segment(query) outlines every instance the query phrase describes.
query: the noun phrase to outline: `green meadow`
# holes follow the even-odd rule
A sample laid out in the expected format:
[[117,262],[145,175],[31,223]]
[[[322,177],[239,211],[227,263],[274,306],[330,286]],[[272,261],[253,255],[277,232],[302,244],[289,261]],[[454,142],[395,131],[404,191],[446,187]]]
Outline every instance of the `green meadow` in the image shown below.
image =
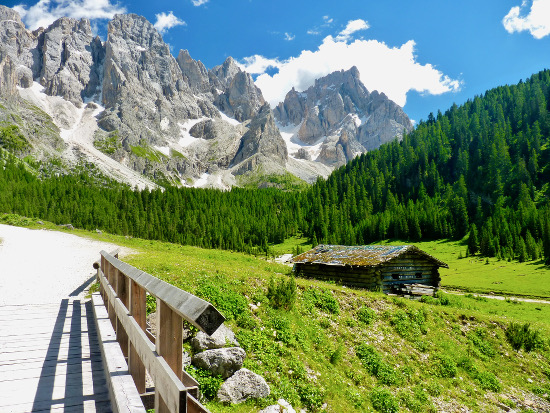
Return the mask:
[[[404,412],[501,411],[505,408],[517,411],[548,411],[550,407],[550,305],[546,304],[491,300],[471,294],[459,295],[442,293],[419,302],[315,280],[292,277],[291,267],[241,253],[192,247],[78,230],[64,231],[97,240],[111,242],[130,249],[132,254],[120,257],[126,262],[211,302],[223,313],[247,355],[244,366],[264,377],[271,387],[271,395],[266,399],[249,401],[241,405],[229,406],[204,398],[204,403],[214,413],[236,412],[256,412],[283,397],[297,410],[336,412]],[[458,258],[463,247],[459,242],[416,243],[422,249],[448,263],[451,268],[443,276],[446,284],[466,266],[475,266],[482,275],[498,267],[498,261],[469,263],[467,258]],[[197,377],[204,395],[215,395],[221,380],[190,367],[188,371]],[[59,229],[51,224],[38,225],[35,220],[11,218],[11,223],[42,228]],[[528,264],[508,263],[511,270],[506,277],[512,278],[514,268],[543,272]],[[280,250],[306,247],[302,239],[290,240]],[[465,280],[476,276],[473,268]],[[190,346],[184,342],[184,349],[191,351]],[[526,288],[526,294],[536,295]]]

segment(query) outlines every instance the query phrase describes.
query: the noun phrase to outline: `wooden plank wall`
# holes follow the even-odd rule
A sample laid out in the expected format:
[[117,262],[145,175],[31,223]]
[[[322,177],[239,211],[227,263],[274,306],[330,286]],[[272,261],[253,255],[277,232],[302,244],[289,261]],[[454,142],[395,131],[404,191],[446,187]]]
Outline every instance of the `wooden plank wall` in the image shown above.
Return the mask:
[[432,261],[412,254],[405,254],[377,267],[353,267],[337,265],[331,265],[316,263],[295,263],[295,269],[296,273],[302,276],[327,281],[336,281],[348,286],[363,288],[371,290],[380,290],[386,293],[391,293],[394,286],[398,286],[404,284],[422,284],[436,287],[440,287],[440,279],[438,268]]

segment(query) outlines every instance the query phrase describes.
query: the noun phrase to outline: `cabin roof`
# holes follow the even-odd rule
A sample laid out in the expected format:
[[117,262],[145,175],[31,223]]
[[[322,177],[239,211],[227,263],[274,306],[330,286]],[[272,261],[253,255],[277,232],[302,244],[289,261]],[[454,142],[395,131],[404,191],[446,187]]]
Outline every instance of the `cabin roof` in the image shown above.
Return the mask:
[[349,266],[364,266],[373,267],[382,265],[406,253],[411,253],[431,261],[439,267],[448,268],[448,265],[423,251],[413,245],[393,246],[372,245],[358,246],[324,245],[319,245],[311,250],[297,256],[291,260],[296,264],[300,263],[319,264]]

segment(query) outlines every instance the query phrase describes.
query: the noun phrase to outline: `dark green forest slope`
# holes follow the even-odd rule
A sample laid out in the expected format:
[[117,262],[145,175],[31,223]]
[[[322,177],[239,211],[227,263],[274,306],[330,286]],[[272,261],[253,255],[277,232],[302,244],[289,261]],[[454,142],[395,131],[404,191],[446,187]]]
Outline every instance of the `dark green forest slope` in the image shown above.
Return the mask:
[[416,241],[422,239],[461,238],[470,233],[468,252],[523,261],[541,257],[550,258],[550,71],[546,70],[517,85],[495,88],[461,106],[455,105],[443,114],[431,115],[400,142],[395,141],[355,159],[324,180],[301,192],[284,192],[274,189],[248,190],[236,188],[228,192],[186,188],[136,191],[112,182],[99,184],[87,175],[54,177],[39,179],[20,161],[3,151],[0,156],[0,211],[42,218],[61,224],[69,222],[78,227],[199,246],[245,251],[267,251],[269,243],[278,243],[293,235],[304,234],[316,243],[362,244],[388,238]]
[[461,238],[470,233],[469,253],[480,252],[484,255],[523,260],[539,258],[542,254],[550,258],[550,211],[549,207],[550,157],[550,71],[546,70],[517,85],[493,89],[459,107],[455,105],[443,114],[431,115],[399,143],[395,141],[356,159],[336,171],[325,181],[318,181],[307,195],[307,216],[311,218],[307,234],[319,242],[360,244],[388,238],[415,240],[449,238]]

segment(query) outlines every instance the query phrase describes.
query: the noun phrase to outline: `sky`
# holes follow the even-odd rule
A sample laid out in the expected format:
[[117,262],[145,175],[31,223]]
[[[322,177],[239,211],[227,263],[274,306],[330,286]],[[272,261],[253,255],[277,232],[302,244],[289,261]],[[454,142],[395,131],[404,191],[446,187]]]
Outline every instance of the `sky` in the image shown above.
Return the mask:
[[48,25],[59,17],[90,18],[93,29],[102,39],[106,39],[108,19],[117,13],[135,13],[146,17],[162,34],[175,56],[182,49],[187,49],[192,57],[203,62],[207,68],[212,68],[231,56],[252,75],[267,101],[275,106],[293,86],[300,92],[312,85],[315,79],[337,70],[346,70],[355,65],[359,70],[362,81],[369,91],[378,90],[403,107],[413,121],[427,119],[429,112],[445,111],[454,103],[460,104],[496,86],[516,83],[550,66],[550,0],[463,0],[459,1],[423,0],[315,0],[179,0],[175,1],[113,0],[28,0],[10,1],[0,0],[0,3],[19,11],[26,26],[31,29]]

